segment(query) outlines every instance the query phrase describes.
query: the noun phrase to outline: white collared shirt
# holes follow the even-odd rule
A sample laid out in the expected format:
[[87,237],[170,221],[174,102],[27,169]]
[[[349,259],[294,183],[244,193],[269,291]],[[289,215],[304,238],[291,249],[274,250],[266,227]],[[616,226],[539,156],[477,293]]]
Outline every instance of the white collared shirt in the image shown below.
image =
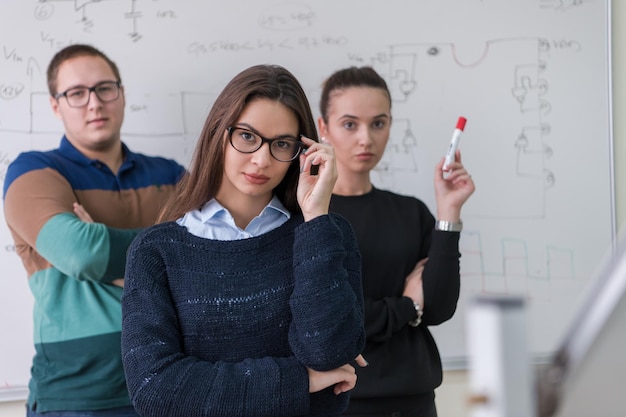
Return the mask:
[[235,240],[244,239],[261,235],[274,229],[282,225],[290,218],[290,214],[275,195],[270,202],[262,211],[262,212],[251,221],[244,230],[238,227],[229,211],[225,208],[216,200],[212,199],[205,204],[202,208],[191,211],[187,213],[181,218],[177,220],[178,224],[187,228],[189,232],[199,237],[217,240]]

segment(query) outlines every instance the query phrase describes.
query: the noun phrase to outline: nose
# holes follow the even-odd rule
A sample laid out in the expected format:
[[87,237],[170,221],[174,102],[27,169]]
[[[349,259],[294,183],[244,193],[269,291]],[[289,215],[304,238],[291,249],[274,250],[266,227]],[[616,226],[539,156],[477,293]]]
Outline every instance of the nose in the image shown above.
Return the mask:
[[100,107],[102,104],[102,102],[97,95],[95,91],[95,90],[89,92],[89,98],[87,104],[90,107]]
[[252,153],[252,157],[251,161],[255,164],[260,167],[266,167],[270,165],[272,157],[270,151],[270,143],[263,143],[261,147],[256,151]]
[[369,128],[365,126],[362,126],[359,130],[357,140],[358,140],[358,144],[365,147],[369,146],[373,142],[372,140],[372,136]]

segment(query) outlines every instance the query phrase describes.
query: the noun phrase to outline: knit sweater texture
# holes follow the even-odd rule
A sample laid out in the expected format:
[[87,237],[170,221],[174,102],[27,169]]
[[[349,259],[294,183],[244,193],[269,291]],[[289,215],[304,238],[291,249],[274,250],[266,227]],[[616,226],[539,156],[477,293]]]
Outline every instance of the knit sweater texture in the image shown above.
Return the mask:
[[[442,383],[442,368],[438,349],[427,326],[440,324],[451,318],[455,312],[460,290],[458,232],[434,231],[434,218],[424,203],[414,197],[404,196],[374,188],[371,192],[360,196],[332,196],[330,209],[348,219],[355,231],[362,258],[363,288],[365,303],[365,324],[367,335],[366,347],[363,354],[370,364],[364,368],[357,368],[358,382],[352,393],[349,413],[383,412],[427,408],[434,403],[434,389]],[[422,322],[418,327],[412,327],[407,323],[417,316],[411,299],[402,296],[405,280],[418,261],[427,257],[428,261],[422,274],[425,306]]]
[[122,351],[126,377],[133,404],[142,416],[230,416],[337,416],[348,406],[349,393],[334,395],[332,387],[310,395],[307,368],[321,371],[332,370],[352,361],[363,350],[365,339],[361,277],[361,261],[353,231],[346,220],[336,215],[325,215],[304,223],[301,215],[294,215],[285,224],[265,234],[248,239],[225,241],[200,238],[173,222],[156,225],[139,234],[129,249],[126,280],[122,302],[123,321]]

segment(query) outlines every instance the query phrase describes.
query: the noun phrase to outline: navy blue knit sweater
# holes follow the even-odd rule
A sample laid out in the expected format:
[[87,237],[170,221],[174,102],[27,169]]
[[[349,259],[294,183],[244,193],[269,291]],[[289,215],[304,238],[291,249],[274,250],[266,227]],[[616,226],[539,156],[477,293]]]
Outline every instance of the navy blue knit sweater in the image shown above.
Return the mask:
[[132,402],[142,416],[329,416],[338,415],[348,406],[348,393],[335,396],[331,388],[309,395],[307,367],[321,371],[333,369],[352,361],[364,348],[363,306],[360,256],[351,226],[340,216],[331,214],[304,223],[301,216],[295,216],[275,230],[254,238],[232,241],[221,241],[199,238],[173,222],[153,226],[140,233],[129,248],[123,297],[122,354],[127,382]]

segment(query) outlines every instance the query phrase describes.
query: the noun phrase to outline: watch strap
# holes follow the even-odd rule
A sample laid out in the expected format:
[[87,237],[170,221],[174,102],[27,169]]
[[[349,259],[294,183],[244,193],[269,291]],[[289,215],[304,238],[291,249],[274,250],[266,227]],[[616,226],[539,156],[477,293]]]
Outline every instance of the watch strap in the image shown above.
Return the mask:
[[444,220],[437,220],[435,223],[435,230],[449,232],[461,232],[463,228],[463,224],[461,220],[457,222],[451,222]]
[[415,308],[417,317],[414,319],[408,322],[409,325],[413,327],[417,327],[421,323],[422,319],[423,312],[418,302],[413,302],[414,308]]

